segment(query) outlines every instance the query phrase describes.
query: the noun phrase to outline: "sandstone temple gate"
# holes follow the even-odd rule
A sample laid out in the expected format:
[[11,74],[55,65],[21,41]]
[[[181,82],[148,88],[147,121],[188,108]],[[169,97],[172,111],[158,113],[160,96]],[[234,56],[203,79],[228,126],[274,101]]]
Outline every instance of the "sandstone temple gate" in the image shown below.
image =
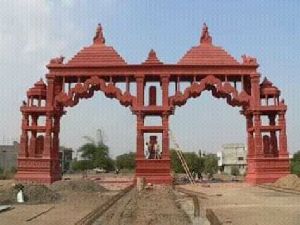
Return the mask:
[[[106,45],[101,25],[98,26],[91,45],[82,49],[71,59],[65,63],[63,57],[51,59],[47,67],[49,71],[46,77],[46,83],[41,80],[37,82],[27,92],[27,101],[23,101],[21,108],[22,116],[22,132],[20,140],[20,151],[18,157],[18,171],[15,179],[23,181],[32,181],[48,183],[61,179],[61,171],[58,151],[59,147],[60,118],[65,114],[64,107],[72,107],[78,104],[81,99],[92,97],[96,91],[102,91],[108,98],[116,98],[124,107],[129,107],[137,119],[136,130],[136,177],[145,177],[147,182],[171,184],[169,145],[169,117],[174,114],[176,106],[182,106],[191,98],[195,98],[201,95],[202,91],[209,90],[215,98],[225,98],[229,105],[241,108],[241,112],[245,117],[247,126],[248,166],[246,181],[250,183],[258,183],[271,182],[289,173],[285,114],[287,107],[280,95],[280,90],[266,78],[260,83],[261,77],[257,70],[258,66],[257,59],[244,55],[240,63],[223,49],[214,45],[207,27],[204,23],[199,43],[193,47],[175,64],[165,64],[159,60],[154,50],[150,51],[147,59],[142,63],[137,65],[127,64],[123,58],[110,46]],[[147,159],[144,154],[145,134],[161,134],[161,154],[159,158]],[[144,122],[146,117],[161,117],[161,124],[156,126],[147,126]],[[116,85],[121,83],[125,86],[124,91]],[[189,83],[188,87],[182,88],[183,83]],[[144,98],[148,92],[149,99]],[[152,136],[154,143],[156,138]],[[155,85],[146,86],[150,83]]]

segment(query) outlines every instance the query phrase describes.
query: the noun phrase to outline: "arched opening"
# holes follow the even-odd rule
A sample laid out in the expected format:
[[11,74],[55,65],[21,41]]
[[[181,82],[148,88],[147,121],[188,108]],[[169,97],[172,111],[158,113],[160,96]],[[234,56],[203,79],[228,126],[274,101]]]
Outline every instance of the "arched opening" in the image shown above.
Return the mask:
[[135,119],[128,108],[120,107],[119,102],[115,99],[107,99],[102,92],[95,92],[95,93],[92,99],[83,99],[74,107],[66,107],[66,115],[62,117],[61,122],[60,140],[61,144],[77,150],[84,142],[83,136],[87,136],[95,138],[97,129],[101,129],[104,133],[104,143],[109,146],[111,156],[116,157],[117,155],[131,151],[135,151]]
[[[181,150],[184,152],[193,152],[200,158],[208,154],[218,160],[216,165],[218,169],[214,172],[222,174],[216,176],[224,178],[231,174],[232,168],[239,168],[239,174],[245,174],[246,170],[246,162],[247,154],[246,150],[247,144],[247,137],[245,117],[240,113],[241,107],[233,107],[227,104],[225,99],[218,99],[212,96],[211,91],[204,91],[198,98],[189,100],[184,107],[177,107],[175,115],[171,117],[170,124],[171,129]],[[194,171],[194,173],[201,177],[200,171],[204,171],[204,166],[201,170],[199,166],[192,165],[191,172],[194,168],[198,168],[199,171]],[[176,149],[171,138],[170,143],[170,149]]]
[[180,143],[191,151],[197,151],[201,149],[209,152],[216,153],[224,143],[239,143],[241,142],[246,143],[246,125],[244,116],[240,114],[241,108],[228,105],[224,99],[217,99],[213,97],[209,91],[205,91],[197,99],[189,99],[187,103],[182,107],[177,107],[175,116],[171,116],[171,128]]

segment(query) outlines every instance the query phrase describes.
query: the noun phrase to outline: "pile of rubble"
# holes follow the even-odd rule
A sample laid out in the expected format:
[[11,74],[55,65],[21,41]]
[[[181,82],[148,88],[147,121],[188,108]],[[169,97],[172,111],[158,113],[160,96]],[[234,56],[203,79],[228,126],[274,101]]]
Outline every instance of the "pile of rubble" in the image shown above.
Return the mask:
[[17,194],[20,189],[21,185],[23,190],[24,198],[25,202],[30,203],[38,204],[41,203],[48,203],[55,202],[59,200],[61,196],[59,194],[52,190],[47,187],[47,186],[39,184],[17,184],[5,189],[0,191],[0,204],[13,204],[17,202]]
[[291,174],[277,180],[273,185],[273,186],[281,188],[289,189],[297,191],[300,191],[300,179],[297,175],[293,174]]

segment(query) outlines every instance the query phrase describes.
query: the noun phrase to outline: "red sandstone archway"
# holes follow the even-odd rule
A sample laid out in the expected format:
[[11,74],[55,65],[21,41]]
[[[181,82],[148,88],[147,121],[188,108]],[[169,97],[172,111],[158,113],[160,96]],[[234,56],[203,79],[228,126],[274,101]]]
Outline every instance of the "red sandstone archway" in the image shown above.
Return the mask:
[[[65,64],[63,57],[51,59],[47,67],[50,72],[46,75],[47,85],[40,79],[27,93],[27,99],[20,108],[23,115],[20,151],[18,158],[18,172],[16,176],[17,180],[27,180],[48,183],[61,179],[61,170],[58,157],[60,122],[60,118],[65,114],[64,107],[74,107],[83,98],[91,98],[95,91],[102,91],[108,98],[115,98],[124,106],[130,108],[137,118],[136,155],[136,177],[145,177],[148,182],[159,183],[171,183],[169,147],[169,116],[174,114],[176,106],[183,106],[188,99],[200,96],[203,90],[211,90],[214,97],[225,98],[229,105],[241,107],[242,114],[246,117],[248,146],[248,170],[246,181],[250,183],[258,183],[271,182],[289,173],[289,162],[288,158],[285,115],[287,107],[280,97],[280,90],[265,78],[260,84],[260,75],[257,71],[258,65],[255,58],[242,55],[242,63],[238,62],[223,49],[213,45],[206,25],[204,25],[199,44],[189,50],[177,64],[163,64],[157,57],[155,52],[151,50],[146,61],[138,65],[129,65],[124,60],[112,47],[106,45],[101,25],[99,24],[92,45],[84,48]],[[160,159],[144,159],[144,135],[148,133],[162,133],[162,155]],[[145,105],[145,87],[148,82],[157,82],[161,90],[161,104],[157,104],[157,87],[149,87],[149,104]],[[144,122],[146,117],[157,116],[161,117],[161,126],[146,126]],[[181,82],[189,82],[190,86],[184,90],[180,90]],[[130,86],[133,82],[136,86],[136,94],[131,93]],[[125,90],[118,88],[115,83],[122,83],[126,86]],[[266,126],[262,124],[262,117],[266,117],[269,122]],[[169,93],[170,84],[175,86],[175,93]],[[38,118],[45,118],[45,124],[40,124]]]

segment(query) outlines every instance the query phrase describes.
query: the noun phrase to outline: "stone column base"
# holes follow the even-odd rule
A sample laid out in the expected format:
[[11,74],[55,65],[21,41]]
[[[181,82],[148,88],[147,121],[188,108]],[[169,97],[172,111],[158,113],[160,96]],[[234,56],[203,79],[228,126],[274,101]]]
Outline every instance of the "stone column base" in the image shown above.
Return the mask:
[[251,184],[255,184],[270,183],[274,182],[278,179],[289,174],[290,174],[289,158],[288,157],[280,158],[276,158],[270,157],[268,158],[249,158],[248,161],[248,169],[246,177],[246,182]]
[[59,159],[41,158],[28,157],[20,158],[19,156],[18,161],[18,170],[16,176],[15,174],[15,178],[17,181],[26,182],[34,182],[48,184],[52,183],[58,180],[61,180],[61,168]]
[[170,159],[136,159],[136,178],[140,177],[145,179],[145,183],[159,184],[163,184],[170,185],[172,184],[173,179],[170,172],[171,169],[170,164]]

